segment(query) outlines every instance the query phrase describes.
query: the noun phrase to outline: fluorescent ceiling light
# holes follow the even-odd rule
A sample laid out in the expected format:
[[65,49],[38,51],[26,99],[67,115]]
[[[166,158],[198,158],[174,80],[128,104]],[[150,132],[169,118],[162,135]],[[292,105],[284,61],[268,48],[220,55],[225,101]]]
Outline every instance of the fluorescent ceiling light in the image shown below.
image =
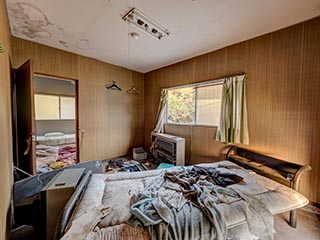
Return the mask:
[[170,34],[169,30],[162,26],[158,23],[139,10],[135,8],[133,8],[127,13],[126,13],[122,19],[127,22],[132,24],[141,30],[160,40],[161,39],[166,36]]

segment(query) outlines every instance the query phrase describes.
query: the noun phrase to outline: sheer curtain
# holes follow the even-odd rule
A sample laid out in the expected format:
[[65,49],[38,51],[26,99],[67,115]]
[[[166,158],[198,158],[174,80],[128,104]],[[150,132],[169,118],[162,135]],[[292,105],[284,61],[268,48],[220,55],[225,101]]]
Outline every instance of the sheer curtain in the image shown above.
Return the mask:
[[220,124],[219,124],[217,133],[216,140],[226,143],[234,143],[249,144],[249,139],[247,117],[246,94],[246,86],[245,88],[246,76],[244,75],[229,77],[224,80],[221,107]]
[[158,133],[164,132],[164,123],[166,122],[167,116],[166,117],[167,113],[166,111],[167,109],[167,97],[168,91],[164,89],[161,92],[160,102],[159,104],[157,118],[155,129],[152,131]]

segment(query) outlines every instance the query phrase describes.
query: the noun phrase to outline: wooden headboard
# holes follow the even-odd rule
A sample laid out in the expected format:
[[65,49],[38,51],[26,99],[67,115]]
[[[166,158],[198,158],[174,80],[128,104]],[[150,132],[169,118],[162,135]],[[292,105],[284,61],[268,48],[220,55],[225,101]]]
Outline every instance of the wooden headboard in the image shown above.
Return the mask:
[[[283,160],[268,156],[262,154],[254,151],[242,148],[236,146],[232,146],[228,151],[226,156],[228,160],[237,164],[245,168],[250,169],[257,173],[273,180],[291,188],[299,192],[299,184],[303,174],[307,171],[311,171],[311,167],[308,165],[301,165],[294,163],[288,162]],[[296,210],[290,212],[290,224],[292,227],[296,227]]]
[[261,175],[265,176],[271,179],[289,187],[297,191],[299,190],[299,183],[303,174],[307,171],[311,171],[311,167],[308,165],[301,165],[294,163],[289,162],[272,157],[264,155],[260,153],[250,150],[234,146],[228,150],[227,155],[227,160],[231,161],[246,168],[254,171]]

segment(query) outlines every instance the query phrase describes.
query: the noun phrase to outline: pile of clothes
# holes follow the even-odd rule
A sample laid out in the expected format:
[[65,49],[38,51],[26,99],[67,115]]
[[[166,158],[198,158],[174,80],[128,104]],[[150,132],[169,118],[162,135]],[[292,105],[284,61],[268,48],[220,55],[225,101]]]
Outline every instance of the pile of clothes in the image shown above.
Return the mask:
[[132,160],[129,161],[124,159],[115,159],[113,160],[109,160],[106,166],[106,171],[109,172],[109,171],[116,172],[120,171],[121,172],[134,172],[143,171],[145,170],[141,164],[139,162]]

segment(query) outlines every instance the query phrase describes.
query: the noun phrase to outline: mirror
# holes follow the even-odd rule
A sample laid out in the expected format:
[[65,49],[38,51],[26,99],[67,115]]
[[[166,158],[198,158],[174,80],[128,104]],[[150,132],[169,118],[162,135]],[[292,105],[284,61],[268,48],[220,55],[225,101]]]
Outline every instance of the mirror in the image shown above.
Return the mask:
[[34,75],[34,103],[35,115],[36,137],[36,167],[37,173],[41,173],[51,171],[51,170],[75,164],[78,162],[77,136],[77,122],[76,109],[77,103],[76,84],[75,80],[70,80],[40,75]]

